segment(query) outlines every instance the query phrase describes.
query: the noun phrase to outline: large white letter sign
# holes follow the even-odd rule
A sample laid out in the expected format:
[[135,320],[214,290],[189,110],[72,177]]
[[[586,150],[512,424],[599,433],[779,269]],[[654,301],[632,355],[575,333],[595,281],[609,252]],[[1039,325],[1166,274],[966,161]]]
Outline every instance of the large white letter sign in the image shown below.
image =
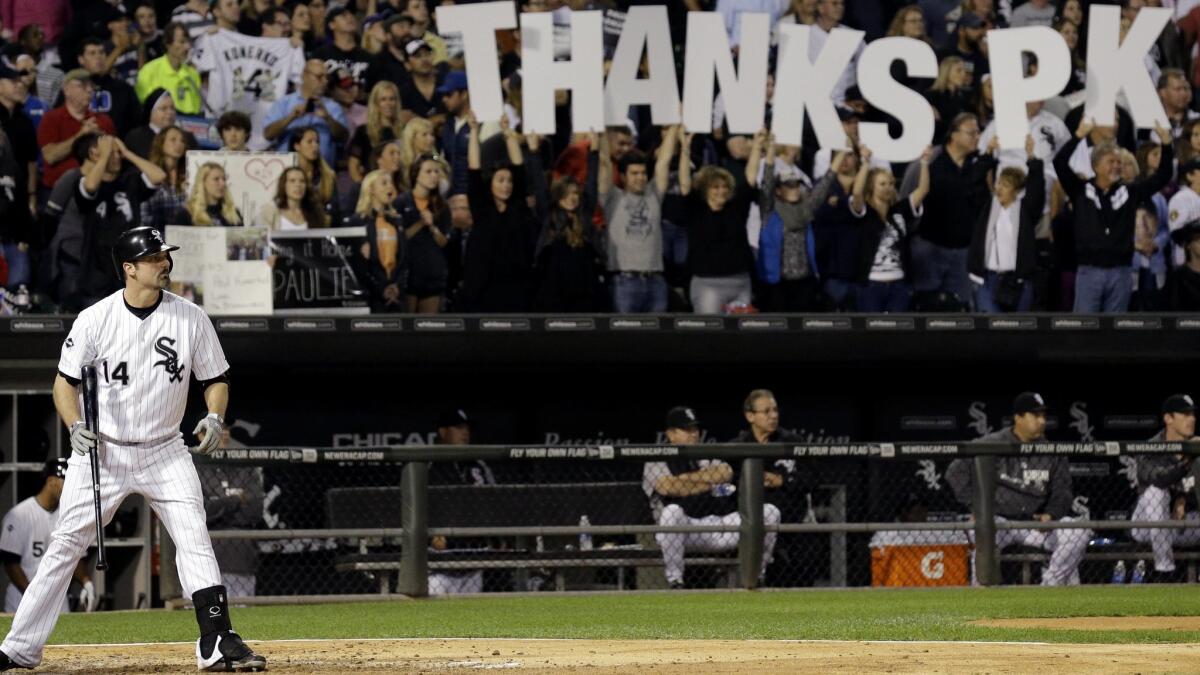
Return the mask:
[[1135,125],[1140,128],[1151,128],[1156,124],[1167,127],[1169,122],[1145,65],[1144,58],[1171,17],[1171,9],[1143,7],[1138,13],[1122,44],[1120,40],[1120,8],[1113,6],[1101,6],[1093,5],[1090,10],[1088,26],[1086,101],[1083,116],[1093,119],[1097,125],[1111,126],[1116,124],[1115,115],[1116,100],[1121,90],[1125,91]]
[[499,75],[499,67],[495,39],[495,30],[516,28],[517,24],[514,3],[509,1],[438,7],[436,14],[437,25],[442,33],[461,33],[464,45],[464,57],[467,71],[468,87],[472,109],[481,121],[498,121],[503,113],[503,100]]
[[908,76],[935,78],[938,72],[938,62],[932,47],[922,41],[900,37],[891,37],[877,40],[867,45],[858,63],[858,84],[865,99],[878,109],[889,113],[901,122],[904,130],[899,138],[891,138],[887,124],[877,122],[861,123],[859,127],[860,141],[882,159],[894,162],[907,162],[919,157],[932,140],[935,126],[933,111],[922,95],[903,86],[891,77],[891,65],[895,60],[906,64]]
[[741,38],[738,67],[736,73],[722,16],[713,12],[690,12],[688,16],[684,90],[684,125],[689,132],[708,133],[712,131],[713,75],[715,70],[725,105],[727,125],[732,134],[753,134],[762,127],[765,111],[766,84],[770,31],[769,14],[747,13],[741,15]]
[[[1067,84],[1072,68],[1069,47],[1058,32],[1044,25],[988,31],[989,58],[992,77],[998,140],[1003,149],[1021,149],[1029,132],[1026,111],[1026,102],[1040,101],[1057,96]],[[1032,53],[1037,59],[1037,73],[1031,78],[1024,78],[1023,53]]]
[[[678,124],[680,101],[666,6],[651,6],[635,6],[630,8],[615,50],[605,89],[606,119],[608,124],[622,124],[627,117],[630,105],[649,104],[652,122],[657,125]],[[648,75],[647,79],[637,79],[644,46],[647,55]]]
[[834,107],[832,92],[865,36],[862,31],[839,28],[834,29],[825,43],[815,63],[808,59],[811,26],[795,24],[780,24],[780,48],[777,67],[772,131],[779,143],[790,145],[801,145],[804,116],[807,112],[821,147],[844,148],[848,143]]
[[551,13],[523,13],[521,19],[523,86],[523,130],[527,133],[552,134],[556,131],[554,94],[557,89],[569,89],[572,93],[572,125],[575,132],[604,130],[602,15],[600,11],[577,11],[571,13],[571,61],[554,61],[553,19]]

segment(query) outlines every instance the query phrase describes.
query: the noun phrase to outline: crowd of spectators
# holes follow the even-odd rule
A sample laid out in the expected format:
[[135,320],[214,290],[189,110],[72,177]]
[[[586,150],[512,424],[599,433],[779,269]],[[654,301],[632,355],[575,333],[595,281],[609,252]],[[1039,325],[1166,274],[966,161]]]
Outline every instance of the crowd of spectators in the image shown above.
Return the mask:
[[[716,11],[722,16],[736,51],[742,12],[767,12],[776,28],[785,22],[812,25],[811,58],[838,25],[862,29],[870,40],[897,35],[929,42],[940,59],[935,80],[909,76],[901,62],[892,66],[894,79],[925,95],[937,120],[933,146],[916,161],[898,165],[881,160],[859,141],[859,122],[900,123],[862,98],[853,61],[833,89],[837,111],[851,148],[820,148],[808,123],[802,147],[780,144],[765,130],[749,136],[730,133],[719,97],[711,135],[652,125],[648,106],[631,106],[628,118],[601,133],[573,131],[568,92],[558,92],[557,133],[547,137],[522,132],[520,30],[497,33],[505,111],[501,121],[477,123],[470,104],[460,34],[438,33],[436,10],[452,0],[43,0],[0,4],[0,312],[78,310],[116,288],[107,247],[116,234],[132,225],[265,226],[271,230],[359,226],[368,234],[354,267],[375,312],[443,312],[1061,311],[1065,312],[1200,311],[1200,99],[1192,88],[1200,82],[1200,1],[1122,0],[1123,35],[1143,7],[1167,5],[1175,15],[1144,60],[1170,122],[1169,128],[1137,129],[1122,108],[1113,127],[1083,119],[1088,11],[1096,0],[715,0],[521,0],[520,11],[553,13],[556,56],[569,57],[571,12],[603,10],[605,54],[611,57],[630,5],[667,4],[677,65],[681,69],[687,11]],[[1050,26],[1064,37],[1073,58],[1071,79],[1058,97],[1026,106],[1031,132],[1023,151],[998,148],[986,41],[989,28]],[[189,178],[184,157],[205,127],[224,151],[294,151],[297,167],[283,172],[260,213],[239,212],[220,164],[205,164]],[[226,72],[224,45],[268,37],[272,69]],[[214,83],[228,80],[234,94],[213,95]],[[774,81],[768,77],[768,127]]]

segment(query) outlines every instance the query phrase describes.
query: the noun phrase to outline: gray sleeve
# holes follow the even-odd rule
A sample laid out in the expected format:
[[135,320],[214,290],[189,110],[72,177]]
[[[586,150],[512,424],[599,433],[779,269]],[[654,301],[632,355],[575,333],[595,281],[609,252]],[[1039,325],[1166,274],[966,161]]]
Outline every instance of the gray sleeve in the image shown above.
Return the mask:
[[829,171],[815,184],[801,204],[799,224],[806,225],[812,221],[816,212],[825,201],[837,176],[833,171]]
[[1189,469],[1187,461],[1177,461],[1171,458],[1150,456],[1142,456],[1137,459],[1137,476],[1139,484],[1145,486],[1153,486],[1164,489],[1168,489],[1183,479]]

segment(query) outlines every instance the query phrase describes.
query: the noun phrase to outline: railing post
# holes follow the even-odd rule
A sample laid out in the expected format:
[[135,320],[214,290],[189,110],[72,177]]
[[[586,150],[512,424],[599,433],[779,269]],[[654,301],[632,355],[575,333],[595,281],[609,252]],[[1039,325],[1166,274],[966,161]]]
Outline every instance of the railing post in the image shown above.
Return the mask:
[[981,586],[997,585],[1001,583],[999,560],[996,544],[996,529],[994,503],[996,475],[995,470],[995,458],[990,455],[975,456],[975,485],[973,510],[974,520],[976,579]]
[[427,512],[428,498],[428,462],[411,461],[404,464],[402,471],[401,501],[402,549],[401,567],[399,574],[398,592],[413,597],[425,597],[428,593],[428,539]]
[[741,474],[738,489],[738,499],[740,519],[739,538],[739,569],[742,588],[751,590],[757,587],[761,566],[765,533],[763,517],[764,491],[764,475],[763,460],[759,458],[747,458],[742,461]]

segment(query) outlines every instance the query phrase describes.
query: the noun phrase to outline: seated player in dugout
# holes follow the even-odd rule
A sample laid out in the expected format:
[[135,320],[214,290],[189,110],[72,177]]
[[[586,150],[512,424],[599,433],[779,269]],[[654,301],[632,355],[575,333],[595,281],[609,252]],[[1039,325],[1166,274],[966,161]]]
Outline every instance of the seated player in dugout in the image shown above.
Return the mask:
[[[46,462],[43,471],[43,485],[37,494],[18,503],[5,514],[0,529],[0,554],[9,582],[5,597],[4,612],[15,613],[27,586],[36,574],[58,520],[58,509],[68,465],[67,458],[56,458]],[[75,580],[80,584],[77,611],[91,612],[97,608],[98,600],[94,586],[88,575],[85,558],[80,561],[73,574]],[[69,608],[68,597],[64,596],[59,613],[66,613]]]
[[[1137,521],[1187,520],[1200,526],[1200,518],[1194,501],[1195,475],[1192,456],[1174,453],[1174,455],[1141,455],[1136,458],[1139,497],[1130,520]],[[1184,580],[1175,563],[1174,546],[1193,546],[1200,543],[1200,527],[1183,528],[1141,528],[1130,530],[1131,538],[1138,542],[1150,544],[1154,555],[1154,569],[1147,577],[1147,581],[1162,583],[1180,582]],[[1183,442],[1192,440],[1195,435],[1195,406],[1191,395],[1175,394],[1166,399],[1161,407],[1162,430],[1149,440],[1159,442]]]
[[[736,492],[736,471],[727,463],[717,459],[697,460],[678,459],[665,462],[648,462],[644,468],[643,485],[651,499],[658,524],[664,526],[695,525],[712,525],[739,526],[740,522]],[[734,550],[738,547],[739,533],[735,531],[721,532],[660,532],[655,535],[663,554],[666,578],[670,589],[684,588],[685,556],[686,552],[717,552]],[[668,443],[680,445],[693,445],[700,443],[701,423],[692,408],[676,407],[668,412],[665,425]],[[766,571],[772,560],[777,534],[769,531],[765,534],[763,555],[758,584],[763,584]],[[764,522],[768,527],[780,523],[780,508],[768,503],[764,505]],[[767,486],[783,480],[778,475],[767,473],[764,481]]]
[[[1088,518],[1087,514],[1074,515],[1074,497],[1069,462],[1064,456],[1030,456],[1009,455],[995,457],[996,484],[993,504],[997,522],[1011,520],[1051,522],[1066,522]],[[996,549],[1018,544],[1039,548],[1050,552],[1049,562],[1043,567],[1041,584],[1047,586],[1080,584],[1079,568],[1093,531],[1081,528],[1048,530],[1020,529],[997,530]],[[1026,443],[1045,442],[1046,404],[1041,394],[1026,392],[1017,396],[1013,404],[1013,420],[1011,425],[976,440],[981,443]],[[968,508],[972,508],[975,485],[974,457],[953,460],[947,469],[945,477],[957,500]],[[970,541],[974,544],[974,528],[966,530]]]

